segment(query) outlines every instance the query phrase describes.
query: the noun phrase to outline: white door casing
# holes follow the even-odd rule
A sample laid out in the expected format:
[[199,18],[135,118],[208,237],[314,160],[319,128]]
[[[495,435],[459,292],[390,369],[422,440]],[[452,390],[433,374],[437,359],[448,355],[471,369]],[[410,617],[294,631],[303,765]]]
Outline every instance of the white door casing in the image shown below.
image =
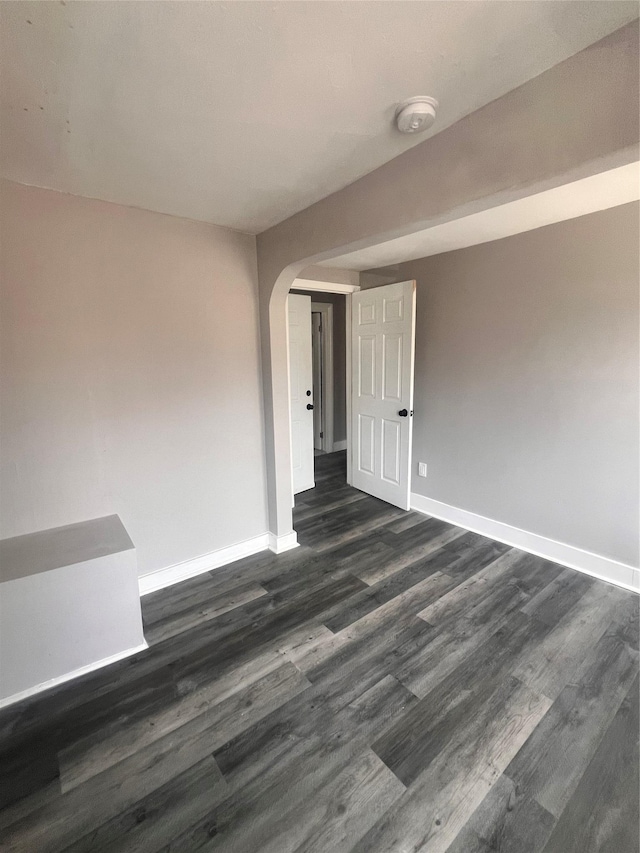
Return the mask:
[[351,316],[351,483],[354,487],[405,510],[409,509],[413,399],[415,331],[415,281],[408,281],[369,289],[353,294]]
[[323,450],[323,419],[322,376],[323,347],[322,342],[322,317],[320,313],[312,310],[312,365],[313,379],[312,394],[314,401],[313,419],[314,437],[314,449]]
[[320,388],[322,393],[320,398],[314,386],[314,394],[315,404],[314,415],[318,410],[320,402],[321,415],[320,428],[322,435],[321,444],[314,444],[325,452],[333,452],[334,422],[334,381],[333,352],[333,304],[312,301],[312,317],[318,312],[321,317],[321,362],[322,366]]
[[289,293],[288,300],[289,372],[292,480],[294,494],[314,487],[313,410],[312,381],[311,308],[311,297]]

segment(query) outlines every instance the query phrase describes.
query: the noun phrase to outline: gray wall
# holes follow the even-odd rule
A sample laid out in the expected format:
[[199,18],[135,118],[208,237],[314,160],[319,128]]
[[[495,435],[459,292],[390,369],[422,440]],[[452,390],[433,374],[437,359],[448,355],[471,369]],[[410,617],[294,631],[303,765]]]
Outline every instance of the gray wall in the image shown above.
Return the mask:
[[[417,279],[417,319],[413,491],[460,508],[636,566],[638,562],[638,365],[639,223],[637,202],[486,244],[407,263],[389,271],[389,279]],[[416,477],[418,461],[428,462],[428,479]],[[362,277],[363,286],[385,281],[383,275]]]
[[303,293],[311,297],[313,302],[333,304],[333,356],[334,408],[334,442],[345,441],[347,436],[346,431],[346,301],[344,295],[309,291],[295,291],[299,293]]
[[3,181],[0,207],[2,243],[1,276],[0,536],[9,537],[117,512],[136,546],[140,575],[255,537],[267,531],[263,421],[259,353],[255,239],[226,229]]
[[639,32],[635,21],[450,126],[339,191],[258,235],[259,291],[270,529],[281,535],[292,531],[292,507],[285,303],[292,281],[308,266],[460,217],[484,210],[620,166],[637,161],[639,132]]

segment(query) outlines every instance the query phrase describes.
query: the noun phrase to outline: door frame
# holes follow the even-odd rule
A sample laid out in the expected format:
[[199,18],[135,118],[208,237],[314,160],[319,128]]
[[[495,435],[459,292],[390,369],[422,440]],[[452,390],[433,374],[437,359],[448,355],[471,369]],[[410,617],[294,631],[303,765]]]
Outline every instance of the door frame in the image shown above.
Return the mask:
[[320,394],[322,402],[321,416],[321,425],[322,437],[320,443],[322,452],[333,452],[334,418],[334,379],[333,356],[333,305],[329,303],[311,302],[311,313],[321,313],[321,319],[322,361]]
[[[301,454],[301,468],[297,491],[294,483],[293,446],[294,437],[293,424],[293,407],[291,395],[291,361],[290,357],[291,343],[291,300],[287,299],[287,352],[289,392],[288,397],[290,428],[290,452],[292,499],[292,507],[295,506],[295,494],[315,488],[315,467],[313,457],[313,434],[311,438],[311,459]],[[307,351],[310,382],[306,393],[311,395],[312,367],[312,338],[311,315],[311,299],[308,295],[291,293],[287,296],[293,296],[304,303],[304,309],[305,321],[308,315],[308,330],[309,336],[307,340],[302,342],[309,346]],[[297,400],[299,407],[307,403],[306,409],[314,407],[308,404],[313,400],[300,389],[301,399]],[[309,413],[304,411],[303,416],[306,420]],[[299,441],[303,443],[300,436]]]
[[[352,468],[351,455],[351,347],[350,343],[351,329],[352,303],[351,295],[361,290],[360,286],[321,281],[315,281],[296,278],[290,287],[290,291],[314,291],[340,294],[345,296],[346,373],[345,382],[346,403],[347,465],[347,484],[351,485],[351,472]],[[289,362],[289,343],[287,334],[287,365]]]

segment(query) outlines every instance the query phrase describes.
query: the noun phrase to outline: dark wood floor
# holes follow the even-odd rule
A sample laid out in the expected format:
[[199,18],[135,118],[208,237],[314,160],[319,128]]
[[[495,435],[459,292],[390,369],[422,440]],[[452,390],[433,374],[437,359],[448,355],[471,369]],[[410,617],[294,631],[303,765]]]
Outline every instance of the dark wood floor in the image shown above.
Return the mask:
[[345,486],[343,453],[317,458],[317,489],[299,496],[294,516],[302,547],[283,555],[261,554],[146,597],[142,602],[150,651],[0,713],[1,846],[3,851],[237,851],[241,853],[446,851],[450,853],[638,853],[638,596],[430,518],[400,511]]

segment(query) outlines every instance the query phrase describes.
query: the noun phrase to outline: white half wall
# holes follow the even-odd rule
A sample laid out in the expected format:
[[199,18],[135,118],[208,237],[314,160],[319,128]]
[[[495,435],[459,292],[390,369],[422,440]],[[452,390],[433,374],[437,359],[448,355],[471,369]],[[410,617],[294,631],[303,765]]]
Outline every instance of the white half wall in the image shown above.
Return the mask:
[[0,707],[17,701],[146,648],[138,593],[136,551],[118,516],[110,516],[0,541]]

